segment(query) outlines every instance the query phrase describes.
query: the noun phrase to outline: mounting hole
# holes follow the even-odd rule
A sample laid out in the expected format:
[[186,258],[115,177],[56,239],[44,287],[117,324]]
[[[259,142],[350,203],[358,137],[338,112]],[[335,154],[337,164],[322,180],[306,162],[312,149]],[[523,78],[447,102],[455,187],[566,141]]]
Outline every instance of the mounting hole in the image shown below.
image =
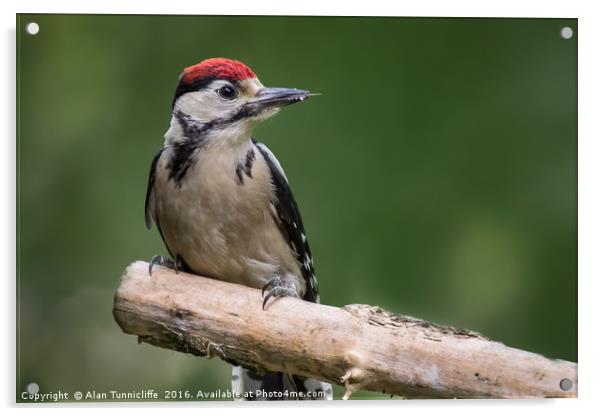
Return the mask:
[[571,389],[573,385],[573,383],[570,379],[566,378],[563,378],[560,382],[560,387],[563,391],[567,391]]
[[36,35],[39,33],[40,29],[40,28],[38,24],[34,22],[31,22],[26,25],[26,32],[31,35]]
[[38,393],[39,391],[39,385],[36,383],[34,382],[27,384],[26,389],[27,393],[28,393],[33,395]]
[[571,27],[567,26],[561,29],[560,34],[563,39],[571,39],[573,36],[573,30]]

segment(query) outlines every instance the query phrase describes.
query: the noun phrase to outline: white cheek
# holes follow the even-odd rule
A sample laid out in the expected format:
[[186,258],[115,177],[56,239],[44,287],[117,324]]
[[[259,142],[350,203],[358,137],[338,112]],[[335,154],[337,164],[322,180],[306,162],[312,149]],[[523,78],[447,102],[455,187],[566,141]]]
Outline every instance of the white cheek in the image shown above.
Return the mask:
[[244,119],[233,123],[219,129],[209,134],[208,138],[211,143],[216,144],[220,142],[223,144],[230,142],[235,144],[239,143],[241,138],[245,139],[249,137],[253,128],[256,123],[253,119]]
[[275,115],[279,112],[279,108],[272,107],[274,108],[269,108],[263,111],[259,114],[257,115],[253,118],[256,124],[257,123],[262,122]]
[[233,110],[236,105],[236,101],[226,101],[219,98],[213,90],[202,90],[204,91],[199,91],[187,93],[180,97],[176,104],[176,108],[184,113],[192,116],[203,122],[207,122],[223,116]]

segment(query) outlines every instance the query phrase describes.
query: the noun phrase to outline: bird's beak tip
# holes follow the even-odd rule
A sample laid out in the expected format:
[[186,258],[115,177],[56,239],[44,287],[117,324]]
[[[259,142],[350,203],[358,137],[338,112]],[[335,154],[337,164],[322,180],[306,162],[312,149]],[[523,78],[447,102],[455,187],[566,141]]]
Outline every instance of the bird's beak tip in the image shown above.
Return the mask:
[[258,93],[256,97],[252,102],[254,104],[265,108],[270,107],[281,107],[306,100],[308,98],[316,95],[320,95],[320,93],[313,93],[305,90],[284,88],[263,88]]

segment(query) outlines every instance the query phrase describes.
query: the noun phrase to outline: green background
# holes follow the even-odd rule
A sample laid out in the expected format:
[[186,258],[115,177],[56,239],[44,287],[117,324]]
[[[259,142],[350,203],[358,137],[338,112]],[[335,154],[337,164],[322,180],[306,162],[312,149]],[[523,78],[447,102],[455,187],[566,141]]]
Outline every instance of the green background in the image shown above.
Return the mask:
[[[508,345],[567,360],[577,361],[577,64],[577,40],[561,38],[559,29],[569,24],[577,34],[576,19],[482,19],[19,15],[17,20],[18,60],[18,396],[28,382],[38,382],[42,391],[169,389],[229,388],[230,366],[216,359],[208,360],[138,344],[135,337],[122,334],[111,316],[113,295],[125,267],[132,261],[166,253],[156,229],[146,231],[142,210],[150,161],[160,147],[169,121],[173,92],[181,69],[208,57],[225,56],[247,63],[267,86],[295,87],[323,93],[319,97],[289,108],[257,129],[255,136],[270,146],[285,168],[302,211],[315,258],[322,302],[333,305],[367,303],[434,321],[477,330]],[[23,27],[32,20],[42,28],[37,36],[26,35]],[[354,397],[389,397],[363,392]]]

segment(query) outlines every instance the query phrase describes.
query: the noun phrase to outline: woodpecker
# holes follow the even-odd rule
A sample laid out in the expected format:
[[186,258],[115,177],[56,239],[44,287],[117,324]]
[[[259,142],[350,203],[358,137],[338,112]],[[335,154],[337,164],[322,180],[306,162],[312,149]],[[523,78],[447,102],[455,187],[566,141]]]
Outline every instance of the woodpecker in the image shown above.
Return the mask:
[[[277,297],[291,296],[318,303],[319,297],[312,256],[299,209],[281,165],[267,146],[251,137],[254,126],[278,113],[280,108],[303,101],[315,94],[299,89],[265,88],[252,70],[242,62],[224,58],[211,58],[186,68],[180,76],[173,100],[171,121],[162,147],[152,160],[145,205],[146,225],[150,230],[153,220],[171,257],[155,256],[150,260],[149,273],[158,265],[262,289],[263,298],[258,314]],[[250,370],[234,366],[232,380],[233,392],[240,397],[257,400],[286,399],[296,392],[295,398],[332,399],[332,385],[319,381],[281,373],[269,373],[259,376]]]

